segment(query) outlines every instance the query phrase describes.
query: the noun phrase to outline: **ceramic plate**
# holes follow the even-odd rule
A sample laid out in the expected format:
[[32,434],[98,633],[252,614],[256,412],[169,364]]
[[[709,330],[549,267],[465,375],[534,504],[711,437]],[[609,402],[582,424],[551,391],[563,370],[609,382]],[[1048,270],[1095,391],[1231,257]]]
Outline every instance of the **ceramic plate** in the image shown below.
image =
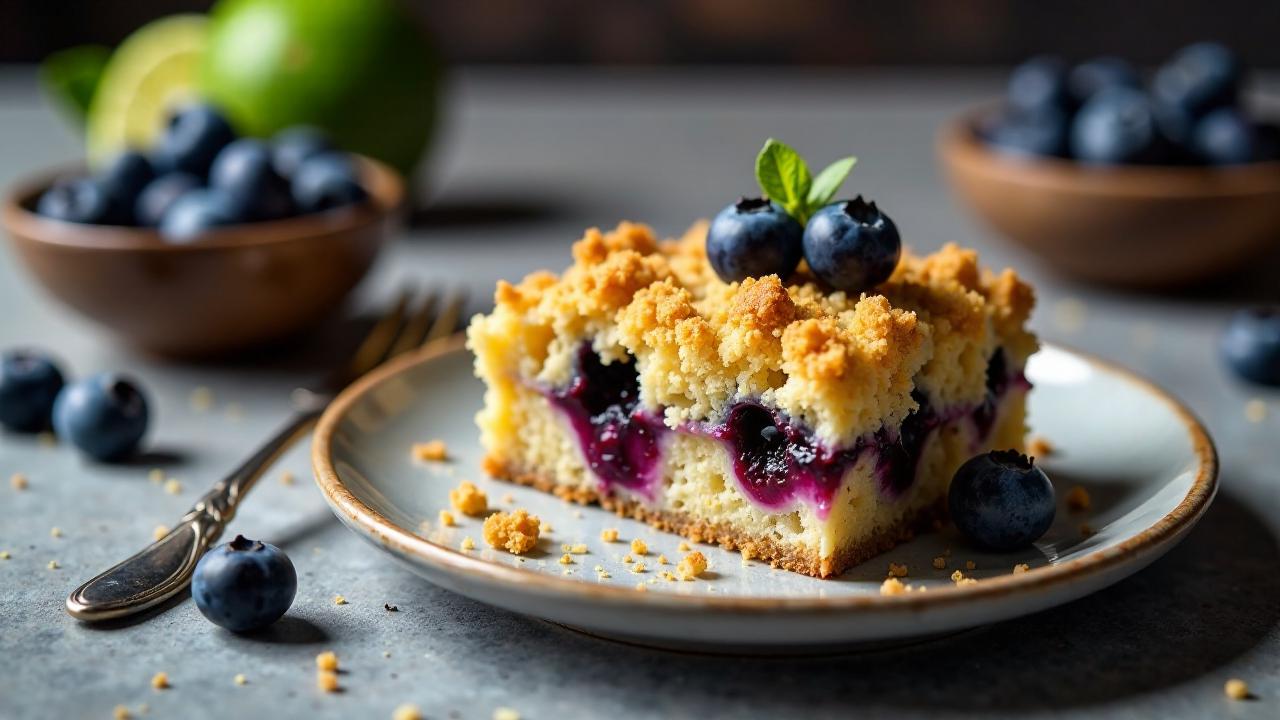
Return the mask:
[[[659,555],[678,562],[681,539],[594,507],[579,507],[531,490],[487,478],[480,469],[481,451],[472,419],[482,402],[483,385],[472,376],[470,355],[456,339],[385,366],[348,389],[328,410],[317,429],[312,456],[319,486],[338,517],[355,532],[431,582],[486,603],[605,636],[656,645],[762,651],[896,641],[951,632],[1032,613],[1082,597],[1142,569],[1177,543],[1203,514],[1215,493],[1217,465],[1213,445],[1201,425],[1176,401],[1147,381],[1091,358],[1058,347],[1046,347],[1031,359],[1026,371],[1035,388],[1030,397],[1030,424],[1054,449],[1041,462],[1057,486],[1060,504],[1072,486],[1085,487],[1092,500],[1089,510],[1075,513],[1061,505],[1054,525],[1033,549],[1014,554],[986,554],[969,549],[951,528],[921,536],[834,579],[820,580],[744,560],[737,553],[700,545],[711,566],[705,578],[684,582],[663,580]],[[457,527],[440,527],[438,511],[448,508],[448,491],[463,479],[473,480],[488,493],[491,508],[525,507],[553,527],[536,552],[521,559],[483,545],[480,520],[458,515]],[[878,593],[889,561],[908,566],[907,582],[928,590],[891,597]],[[413,443],[438,438],[446,443],[451,459],[443,463],[420,462],[410,456]],[[631,538],[643,538],[650,549],[640,574],[623,560]],[[561,565],[562,547],[581,543],[589,550]],[[604,528],[617,528],[624,543],[604,543],[600,536]],[[957,568],[978,582],[958,585],[949,579]],[[475,540],[474,550],[460,550],[467,537]],[[1013,573],[1022,562],[1031,570]]]

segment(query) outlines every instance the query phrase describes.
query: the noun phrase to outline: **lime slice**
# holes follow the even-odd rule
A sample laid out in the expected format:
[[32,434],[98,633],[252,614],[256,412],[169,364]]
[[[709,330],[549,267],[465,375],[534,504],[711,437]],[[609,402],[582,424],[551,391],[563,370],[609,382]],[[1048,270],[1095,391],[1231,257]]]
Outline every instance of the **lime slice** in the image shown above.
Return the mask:
[[147,24],[130,35],[113,54],[102,75],[89,109],[86,131],[86,143],[90,165],[98,164],[123,150],[150,147],[162,131],[173,108],[195,98],[195,86],[201,56],[205,46],[207,21],[203,15],[187,14],[163,18]]

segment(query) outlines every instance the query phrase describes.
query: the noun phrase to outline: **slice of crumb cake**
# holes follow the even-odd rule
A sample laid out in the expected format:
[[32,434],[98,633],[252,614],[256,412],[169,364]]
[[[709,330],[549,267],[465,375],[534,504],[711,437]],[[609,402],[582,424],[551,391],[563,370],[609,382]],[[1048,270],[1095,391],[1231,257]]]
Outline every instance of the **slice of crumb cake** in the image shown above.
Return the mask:
[[710,267],[704,245],[706,224],[696,225],[680,240],[659,243],[646,226],[624,222],[610,233],[591,230],[573,247],[574,264],[561,276],[535,272],[516,285],[499,282],[494,312],[473,319],[467,332],[478,375],[488,387],[478,420],[489,473],[580,502],[594,502],[698,541],[713,542],[791,570],[825,578],[896,545],[920,527],[943,519],[949,482],[957,466],[977,452],[1024,445],[1025,361],[1038,345],[1024,326],[1033,305],[1033,291],[1010,270],[997,274],[981,269],[975,252],[950,245],[929,256],[905,255],[889,279],[861,297],[824,291],[802,266],[785,285],[774,275],[725,284]]

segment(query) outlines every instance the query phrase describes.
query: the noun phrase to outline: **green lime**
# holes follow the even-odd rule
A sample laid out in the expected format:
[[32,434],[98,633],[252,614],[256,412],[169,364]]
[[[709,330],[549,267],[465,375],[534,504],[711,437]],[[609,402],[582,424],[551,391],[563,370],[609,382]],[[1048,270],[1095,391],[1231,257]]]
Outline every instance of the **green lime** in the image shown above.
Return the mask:
[[223,109],[241,133],[265,137],[293,124],[321,127],[342,148],[382,159],[407,175],[423,154],[435,123],[441,67],[417,21],[393,0],[221,0],[211,12],[212,25],[200,77],[200,90],[209,101]]
[[89,107],[86,130],[86,142],[90,164],[99,163],[124,149],[149,147],[162,131],[173,108],[194,98],[199,59],[204,49],[208,24],[204,15],[174,15],[154,21],[132,33],[112,55],[103,72]]

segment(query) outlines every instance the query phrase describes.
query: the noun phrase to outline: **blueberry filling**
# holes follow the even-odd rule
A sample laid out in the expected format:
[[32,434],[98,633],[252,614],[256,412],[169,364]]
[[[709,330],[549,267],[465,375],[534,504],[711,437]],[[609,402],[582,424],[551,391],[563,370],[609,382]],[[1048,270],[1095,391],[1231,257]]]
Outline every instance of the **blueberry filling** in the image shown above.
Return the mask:
[[659,439],[665,428],[660,417],[649,414],[639,407],[639,381],[633,363],[616,362],[606,365],[588,344],[583,344],[576,357],[574,377],[567,387],[549,392],[549,398],[568,418],[577,436],[588,465],[605,486],[617,485],[636,491],[651,491],[652,477],[660,461]]
[[[824,447],[807,427],[777,411],[748,400],[733,405],[720,423],[690,423],[679,430],[704,435],[723,442],[730,453],[739,485],[758,505],[774,509],[785,507],[799,499],[813,505],[821,516],[829,510],[845,473],[868,451],[875,453],[876,472],[881,492],[891,498],[900,496],[915,480],[920,454],[927,439],[943,423],[968,415],[981,438],[987,437],[994,427],[998,402],[1012,383],[1021,379],[1010,377],[1003,351],[997,350],[988,363],[986,397],[978,406],[942,413],[918,390],[913,396],[919,406],[893,431],[882,429],[842,449]],[[563,412],[573,428],[587,463],[606,489],[616,485],[651,496],[661,458],[660,438],[669,430],[659,415],[645,410],[639,405],[639,382],[633,363],[615,362],[606,366],[588,344],[582,345],[575,359],[575,374],[567,387],[547,392],[549,400]]]

